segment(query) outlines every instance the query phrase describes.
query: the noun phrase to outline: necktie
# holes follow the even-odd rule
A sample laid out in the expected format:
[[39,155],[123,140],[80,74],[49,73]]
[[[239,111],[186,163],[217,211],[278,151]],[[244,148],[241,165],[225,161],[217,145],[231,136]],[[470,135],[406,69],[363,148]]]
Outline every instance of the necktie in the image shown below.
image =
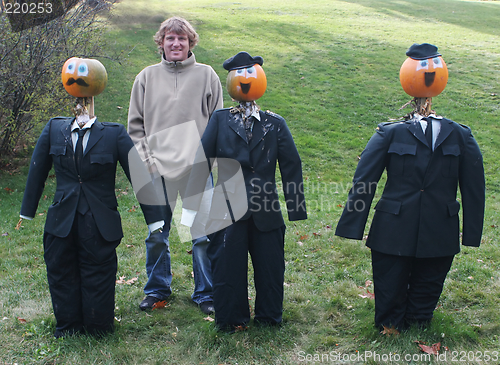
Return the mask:
[[433,150],[433,146],[432,145],[433,141],[432,128],[432,119],[427,119],[427,127],[425,133],[426,140],[428,145],[431,150]]
[[244,120],[245,130],[246,134],[248,143],[250,143],[251,140],[253,135],[252,130],[253,123],[252,116],[248,116],[250,117],[247,117],[245,121]]
[[79,137],[76,145],[75,154],[75,161],[78,174],[80,175],[80,167],[81,161],[83,157],[83,138],[85,134],[86,130],[84,129],[79,129],[78,131]]
[[[83,138],[86,132],[86,129],[79,129],[78,131],[79,137],[76,145],[75,154],[75,160],[77,171],[80,178],[81,172],[81,163],[83,156]],[[80,214],[84,214],[88,211],[89,207],[88,203],[82,188],[80,188],[80,197],[78,203],[77,210]],[[80,180],[81,183],[81,177]]]

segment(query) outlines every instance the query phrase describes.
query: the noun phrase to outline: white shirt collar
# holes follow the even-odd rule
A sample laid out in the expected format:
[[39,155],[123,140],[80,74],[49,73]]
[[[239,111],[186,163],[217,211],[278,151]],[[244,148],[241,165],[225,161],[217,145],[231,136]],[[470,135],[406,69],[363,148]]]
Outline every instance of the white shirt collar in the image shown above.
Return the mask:
[[[82,129],[90,129],[94,123],[96,119],[96,117],[94,117],[86,122]],[[77,122],[77,121],[76,117],[75,119],[71,126],[71,131],[73,132],[76,130],[80,129],[80,128]]]
[[[413,117],[413,120],[417,121],[421,121],[425,117],[417,113],[415,113]],[[427,117],[432,118],[438,120],[440,120],[444,118],[441,116],[436,116],[435,114],[431,114]]]
[[261,120],[260,118],[260,114],[258,109],[255,106],[251,115],[259,121]]

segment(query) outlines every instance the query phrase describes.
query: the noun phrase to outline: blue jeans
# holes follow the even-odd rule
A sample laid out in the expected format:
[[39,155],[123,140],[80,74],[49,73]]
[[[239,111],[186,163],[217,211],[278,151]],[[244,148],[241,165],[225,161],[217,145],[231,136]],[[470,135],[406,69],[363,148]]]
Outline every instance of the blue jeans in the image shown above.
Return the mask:
[[[165,196],[165,200],[169,202],[169,206],[163,206],[163,213],[165,224],[163,232],[150,233],[145,241],[146,245],[146,268],[148,277],[148,281],[144,288],[144,293],[162,300],[166,299],[171,293],[172,272],[171,271],[171,260],[169,246],[169,236],[172,218],[172,213],[175,209],[177,196],[180,194],[182,200],[184,195],[189,175],[179,180],[172,181],[161,179]],[[206,301],[212,300],[213,295],[211,265],[207,255],[207,248],[210,242],[206,235],[192,240],[192,253],[194,280],[195,287],[192,295],[192,299],[195,303],[199,304]],[[211,178],[206,183],[213,185]]]

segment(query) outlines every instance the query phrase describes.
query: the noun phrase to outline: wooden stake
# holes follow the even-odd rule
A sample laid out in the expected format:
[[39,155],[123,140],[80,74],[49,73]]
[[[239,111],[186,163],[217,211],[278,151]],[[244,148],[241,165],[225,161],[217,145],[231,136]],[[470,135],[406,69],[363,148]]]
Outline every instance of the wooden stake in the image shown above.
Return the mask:
[[94,113],[94,96],[90,97],[88,97],[86,98],[86,102],[88,102],[87,108],[90,119],[94,118],[95,114]]

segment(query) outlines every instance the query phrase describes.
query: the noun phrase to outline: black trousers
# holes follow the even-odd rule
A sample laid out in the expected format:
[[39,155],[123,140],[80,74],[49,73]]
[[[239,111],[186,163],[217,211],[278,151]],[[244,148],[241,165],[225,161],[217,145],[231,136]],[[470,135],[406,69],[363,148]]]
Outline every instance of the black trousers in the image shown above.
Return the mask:
[[372,263],[375,299],[375,325],[381,329],[383,325],[389,328],[393,326],[401,330],[415,323],[425,326],[433,317],[433,313],[442,291],[445,279],[451,267],[454,256],[431,258],[420,258],[389,255],[372,250]]
[[246,326],[250,320],[250,312],[248,298],[248,252],[250,254],[254,270],[254,279],[256,292],[255,313],[254,322],[273,325],[281,323],[283,307],[283,288],[285,267],[284,254],[284,242],[285,226],[266,232],[259,231],[251,217],[246,220],[241,220],[222,230],[215,233],[211,236],[212,240],[208,248],[207,253],[212,265],[215,317],[216,324],[221,330],[230,331],[238,326]]
[[57,237],[45,232],[44,237],[44,257],[47,269],[47,275],[56,323],[55,338],[70,334],[82,332],[96,334],[113,331],[114,319],[114,301],[117,264],[116,248],[121,240],[111,242],[104,240],[97,228],[92,214],[89,209],[84,215],[77,213],[70,234],[66,237]]

